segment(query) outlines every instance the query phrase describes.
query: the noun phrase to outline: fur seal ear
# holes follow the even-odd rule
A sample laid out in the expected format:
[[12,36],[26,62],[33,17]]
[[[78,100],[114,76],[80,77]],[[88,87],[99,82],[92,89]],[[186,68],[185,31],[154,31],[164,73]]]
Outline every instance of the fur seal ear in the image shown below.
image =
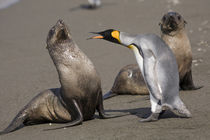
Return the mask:
[[187,22],[188,21],[184,20],[184,24],[187,24]]

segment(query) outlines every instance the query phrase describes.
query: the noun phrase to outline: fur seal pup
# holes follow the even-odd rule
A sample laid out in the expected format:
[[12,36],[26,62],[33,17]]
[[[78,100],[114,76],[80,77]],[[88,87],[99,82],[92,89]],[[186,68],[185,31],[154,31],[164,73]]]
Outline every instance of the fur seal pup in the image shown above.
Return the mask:
[[59,80],[61,84],[61,88],[52,89],[46,90],[42,92],[35,97],[20,111],[7,128],[0,133],[0,135],[8,133],[16,130],[26,125],[37,124],[49,122],[58,123],[66,123],[65,125],[66,127],[77,125],[82,123],[83,121],[93,119],[96,109],[99,113],[99,117],[102,118],[118,117],[116,116],[107,116],[104,112],[102,95],[101,84],[100,78],[93,64],[85,54],[81,51],[77,45],[72,39],[72,37],[67,27],[62,20],[59,20],[54,27],[51,28],[48,34],[47,41],[47,48],[57,70],[59,76]]
[[131,35],[128,33],[118,31],[116,30],[110,29],[100,32],[91,32],[99,35],[90,38],[95,39],[102,39],[117,43],[127,47],[133,51],[139,67],[145,82],[150,94],[151,111],[151,115],[145,119],[140,120],[143,122],[155,121],[158,120],[160,114],[165,107],[169,108],[173,111],[177,110],[179,115],[186,117],[191,117],[191,114],[182,101],[179,96],[179,79],[178,68],[175,57],[172,51],[168,46],[161,38],[156,35],[152,34],[143,34]]
[[175,12],[168,12],[163,16],[161,21],[159,25],[160,25],[161,31],[161,37],[172,50],[174,52],[178,65],[180,81],[180,89],[185,90],[194,90],[202,88],[202,86],[196,87],[194,84],[192,76],[192,56],[191,45],[187,34],[185,28],[185,24],[187,23],[184,19],[179,13]]
[[[179,85],[181,90],[194,90],[202,88],[204,86],[195,87],[192,77],[192,54],[190,42],[185,29],[185,24],[187,23],[184,19],[179,13],[175,12],[168,12],[163,16],[159,25],[160,25],[161,29],[161,37],[168,45],[172,50],[176,58],[178,65],[180,80],[180,81]],[[121,69],[117,76],[116,77],[113,85],[110,91],[106,93],[102,98],[107,99],[117,95],[123,94],[140,95],[149,94],[148,90],[145,90],[146,86],[142,80],[142,76],[140,70],[136,68],[139,66],[136,64],[130,64],[132,65],[127,65]],[[128,73],[132,73],[132,75],[130,74]]]

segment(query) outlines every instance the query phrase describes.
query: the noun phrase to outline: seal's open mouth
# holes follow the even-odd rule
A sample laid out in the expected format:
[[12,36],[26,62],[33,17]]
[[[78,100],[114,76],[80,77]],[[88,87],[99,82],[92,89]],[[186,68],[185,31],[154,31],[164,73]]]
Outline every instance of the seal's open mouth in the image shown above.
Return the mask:
[[47,48],[50,48],[48,47],[53,46],[53,44],[57,43],[61,43],[65,42],[70,39],[72,39],[69,37],[71,37],[68,29],[64,22],[62,20],[58,20],[56,24],[56,25],[53,26],[50,30],[48,34],[47,41]]
[[55,26],[55,27],[57,31],[56,30],[57,34],[56,32],[56,37],[58,41],[66,40],[68,37],[68,32],[66,27],[63,21],[64,20],[58,20],[58,21]]
[[68,35],[66,31],[65,32],[65,28],[64,30],[63,28],[59,30],[57,34],[57,40],[62,41],[62,40],[66,40],[68,37]]

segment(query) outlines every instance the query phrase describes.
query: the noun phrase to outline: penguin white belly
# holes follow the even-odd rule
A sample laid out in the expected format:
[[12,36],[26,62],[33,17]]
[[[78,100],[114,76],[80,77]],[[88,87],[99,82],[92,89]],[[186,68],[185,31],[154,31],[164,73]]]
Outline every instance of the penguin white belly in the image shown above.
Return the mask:
[[132,48],[132,49],[136,58],[138,65],[143,76],[144,80],[145,80],[144,75],[143,62],[143,58],[140,54],[138,49],[135,47]]
[[[149,91],[150,95],[151,111],[154,113],[160,113],[162,109],[161,105],[158,104],[158,100],[154,97],[153,98],[153,93],[152,95],[150,89]],[[143,76],[143,77],[145,81],[144,69],[143,58],[140,54],[138,49],[136,47],[132,47],[132,49],[136,58],[138,64],[140,68],[140,70]],[[157,83],[158,85],[157,84],[159,91],[160,92],[162,93],[161,87],[160,87],[159,83]],[[150,68],[149,70],[149,74],[150,73],[154,73],[152,68]],[[152,59],[151,60],[155,58],[151,57],[148,59]],[[155,76],[153,74],[151,75]],[[155,77],[150,77],[153,78]],[[151,80],[153,80],[152,78]],[[160,96],[159,98],[161,98]]]

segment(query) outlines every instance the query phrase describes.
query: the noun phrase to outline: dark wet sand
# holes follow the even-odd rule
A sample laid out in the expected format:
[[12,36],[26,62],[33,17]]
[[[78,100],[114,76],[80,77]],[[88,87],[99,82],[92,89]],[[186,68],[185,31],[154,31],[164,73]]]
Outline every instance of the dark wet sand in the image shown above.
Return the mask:
[[57,20],[61,18],[69,25],[74,39],[82,50],[86,53],[93,62],[101,76],[103,92],[107,92],[111,87],[117,74],[121,67],[136,62],[131,51],[118,45],[109,42],[98,40],[86,40],[87,37],[91,36],[90,31],[99,31],[112,28],[131,33],[160,33],[158,24],[162,15],[170,9],[177,11],[183,15],[188,23],[186,28],[191,41],[194,61],[193,62],[193,77],[196,85],[202,85],[205,87],[196,91],[181,91],[180,96],[194,116],[190,119],[179,118],[168,111],[159,121],[151,123],[140,123],[139,120],[144,116],[150,114],[150,105],[149,100],[145,100],[146,96],[119,96],[103,102],[108,113],[112,110],[115,114],[121,111],[137,112],[137,114],[108,120],[101,120],[97,118],[93,120],[85,122],[81,125],[66,129],[62,129],[53,131],[43,131],[43,130],[60,124],[45,124],[26,127],[4,136],[0,136],[0,140],[8,140],[13,139],[20,140],[27,139],[36,140],[57,139],[55,140],[72,139],[78,139],[89,140],[98,139],[102,140],[119,139],[127,140],[140,139],[157,139],[161,140],[166,139],[182,140],[191,139],[209,139],[210,135],[210,88],[209,84],[210,78],[210,17],[209,0],[175,0],[180,4],[173,3],[169,0],[104,0],[104,6],[99,9],[91,11],[76,8],[81,4],[86,3],[86,0],[43,0],[21,0],[19,3],[7,9],[0,11],[0,97],[0,130],[6,127],[22,107],[31,99],[42,90],[50,88],[59,87],[58,77],[54,66],[45,47],[47,46],[45,42],[48,31],[55,24]]

